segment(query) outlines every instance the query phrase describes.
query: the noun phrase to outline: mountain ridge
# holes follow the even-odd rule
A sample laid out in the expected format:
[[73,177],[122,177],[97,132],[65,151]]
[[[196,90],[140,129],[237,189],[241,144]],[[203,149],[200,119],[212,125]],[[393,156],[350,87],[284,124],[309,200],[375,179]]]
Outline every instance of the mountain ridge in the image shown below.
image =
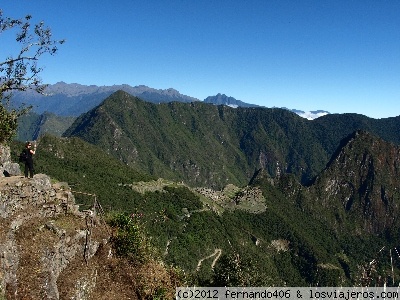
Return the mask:
[[[165,181],[134,178],[127,180],[123,178],[129,168],[113,159],[114,166],[107,162],[107,156],[99,149],[75,137],[58,139],[48,136],[40,140],[37,163],[40,168],[50,174],[57,174],[56,178],[71,178],[78,188],[84,188],[97,195],[104,206],[124,210],[139,217],[146,224],[155,244],[163,251],[165,261],[179,266],[202,282],[203,286],[221,286],[245,284],[274,285],[308,286],[312,285],[337,286],[341,285],[352,286],[380,284],[379,275],[387,278],[386,267],[390,267],[390,257],[387,253],[373,264],[368,264],[374,259],[381,248],[394,250],[398,245],[399,219],[389,219],[398,213],[399,194],[394,192],[399,180],[387,166],[394,170],[399,157],[398,147],[372,134],[356,131],[340,142],[322,170],[311,185],[302,185],[296,177],[283,169],[272,177],[266,169],[261,169],[248,188],[224,188],[225,200],[218,193],[204,192],[201,197],[191,192],[180,183],[163,185]],[[127,112],[132,104],[141,116],[144,104],[154,114],[159,107],[139,100],[130,103],[131,97],[123,93],[121,99],[110,98],[108,104],[116,104],[123,100]],[[247,123],[254,118],[254,111],[263,116],[264,109],[236,109],[212,106],[224,118],[237,111],[248,115]],[[344,180],[352,182],[355,187],[355,199],[351,208],[346,210],[346,203],[342,201],[348,196],[346,185],[332,185],[331,181],[340,182]],[[171,111],[161,110],[178,116],[177,122],[188,120],[180,106],[187,108],[190,104],[173,103],[160,105],[172,107]],[[233,256],[249,267],[241,277],[228,272]],[[256,209],[258,204],[247,200],[253,187],[262,191],[263,209]],[[382,206],[372,205],[368,214],[364,214],[363,203],[383,202],[382,195],[387,195],[387,210],[382,210]],[[212,270],[212,260],[202,261],[213,253],[218,248],[220,256]],[[381,224],[378,217],[382,213],[387,213],[386,228]],[[274,109],[274,113],[284,117],[293,115],[286,111]],[[102,111],[110,118],[115,112],[105,105]],[[149,186],[157,183],[157,190],[142,190],[143,186]],[[198,103],[193,106],[203,114],[202,108],[205,104]],[[369,171],[369,161],[383,162],[374,164],[373,172]],[[253,207],[255,211],[239,209],[241,205]],[[377,180],[386,173],[391,181]],[[293,117],[304,123],[312,124],[315,122]],[[385,185],[385,193],[380,193],[381,185]],[[365,152],[369,158],[362,163]],[[397,261],[394,265],[397,279]],[[353,172],[362,176],[350,176]],[[365,190],[364,186],[375,188]],[[204,200],[208,195],[212,198]]]
[[[161,103],[174,101],[189,102],[201,101],[207,103],[212,103],[216,105],[225,105],[233,107],[261,107],[258,105],[247,103],[225,95],[220,93],[215,96],[210,96],[203,100],[181,94],[177,90],[172,88],[164,89],[155,89],[144,85],[132,86],[126,84],[107,86],[85,85],[74,83],[57,82],[59,83],[48,85],[45,91],[45,95],[41,95],[33,91],[15,92],[11,101],[16,108],[23,104],[28,105],[32,105],[35,113],[41,114],[47,112],[62,116],[77,116],[88,111],[99,104],[110,95],[118,90],[122,90],[132,95],[153,103]],[[330,112],[321,110],[305,112],[301,110],[282,107],[310,120],[315,119]]]
[[[395,143],[400,143],[396,130],[400,125],[400,118],[377,120],[359,115],[330,115],[310,121],[300,117],[286,110],[277,108],[233,108],[226,106],[217,106],[201,102],[183,103],[177,102],[157,104],[146,102],[123,91],[119,91],[113,94],[101,104],[87,113],[80,116],[64,134],[65,137],[77,136],[102,148],[107,152],[127,164],[168,179],[183,180],[201,185],[222,186],[229,182],[238,185],[244,185],[253,174],[255,169],[264,168],[273,176],[281,172],[294,174],[304,183],[310,180],[323,168],[343,137],[358,129],[369,130]],[[329,116],[329,123],[324,119]],[[392,128],[393,132],[386,130]]]
[[144,100],[155,103],[160,103],[174,101],[188,102],[201,101],[197,99],[189,96],[183,95],[173,88],[165,89],[156,89],[141,85],[133,87],[127,84],[107,86],[99,86],[93,85],[87,86],[76,83],[68,84],[64,82],[59,82],[53,85],[48,85],[45,91],[45,96],[30,90],[28,91],[14,93],[11,101],[14,106],[18,107],[24,104],[33,106],[34,112],[39,113],[49,112],[64,116],[78,116],[101,103],[107,97],[118,90],[123,90],[132,95],[141,97]]

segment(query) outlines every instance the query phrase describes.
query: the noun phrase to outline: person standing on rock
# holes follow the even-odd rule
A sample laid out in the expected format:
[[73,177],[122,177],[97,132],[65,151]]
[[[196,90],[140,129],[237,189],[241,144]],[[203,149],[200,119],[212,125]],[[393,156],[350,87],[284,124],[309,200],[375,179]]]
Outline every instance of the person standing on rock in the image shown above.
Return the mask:
[[33,155],[35,154],[36,150],[36,145],[33,150],[32,148],[32,144],[31,142],[27,142],[25,145],[25,150],[24,148],[25,156],[25,178],[28,178],[28,170],[29,172],[30,178],[33,178],[34,173],[33,164]]

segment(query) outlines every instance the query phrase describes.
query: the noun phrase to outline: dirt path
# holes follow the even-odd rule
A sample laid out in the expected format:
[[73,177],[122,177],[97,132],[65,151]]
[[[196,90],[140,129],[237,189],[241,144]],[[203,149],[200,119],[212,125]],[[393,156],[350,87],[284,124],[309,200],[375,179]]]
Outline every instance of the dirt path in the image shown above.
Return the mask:
[[213,253],[210,255],[199,260],[198,265],[197,263],[196,271],[200,271],[199,270],[201,266],[203,261],[210,258],[215,256],[215,257],[211,265],[212,270],[213,269],[215,265],[222,253],[222,250],[220,249],[215,249],[214,253]]
[[164,256],[167,256],[168,255],[169,247],[173,239],[176,239],[176,237],[173,238],[167,241],[166,247],[164,252]]

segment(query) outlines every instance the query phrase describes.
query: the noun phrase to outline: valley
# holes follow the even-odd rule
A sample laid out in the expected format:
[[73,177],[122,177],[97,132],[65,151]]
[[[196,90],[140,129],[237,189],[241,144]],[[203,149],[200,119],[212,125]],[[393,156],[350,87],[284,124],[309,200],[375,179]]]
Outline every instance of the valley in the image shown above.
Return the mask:
[[[144,227],[154,246],[159,252],[165,263],[180,267],[194,285],[211,286],[310,286],[352,286],[381,284],[380,277],[397,285],[400,272],[400,262],[388,255],[379,258],[381,248],[396,250],[399,245],[398,234],[400,227],[397,217],[400,199],[399,188],[399,135],[400,117],[377,120],[354,114],[338,115],[330,114],[311,121],[283,109],[277,109],[218,106],[201,102],[187,103],[175,102],[156,104],[147,102],[119,90],[104,100],[101,104],[76,118],[62,136],[46,134],[39,137],[35,163],[37,172],[48,174],[55,180],[66,181],[77,191],[96,194],[106,213],[122,212]],[[91,200],[77,193],[76,198],[82,209],[91,205]],[[15,142],[15,153],[21,145]],[[369,264],[374,259],[377,265]]]

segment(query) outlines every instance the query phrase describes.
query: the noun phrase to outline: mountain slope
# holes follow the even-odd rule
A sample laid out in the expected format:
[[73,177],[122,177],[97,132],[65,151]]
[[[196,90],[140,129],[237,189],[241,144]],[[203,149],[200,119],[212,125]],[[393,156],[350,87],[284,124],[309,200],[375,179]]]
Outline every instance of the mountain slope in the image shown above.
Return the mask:
[[[228,127],[220,120],[217,107],[198,102],[189,104],[176,102],[156,105],[141,100],[121,91],[114,94],[108,98],[99,106],[81,117],[66,131],[65,136],[76,136],[101,147],[105,151],[131,166],[133,166],[159,176],[174,179],[190,178],[191,182],[200,184],[224,181],[228,178],[237,183],[236,177],[245,177],[236,170],[236,174],[230,174],[231,170],[222,171],[224,164],[228,165],[228,152],[230,157],[237,157],[238,166],[245,166],[244,157],[232,143],[238,144],[238,141],[227,140],[224,144],[224,136],[230,136]],[[216,122],[211,123],[207,121],[212,119]]]
[[382,135],[390,141],[400,144],[400,139],[396,131],[388,132],[384,128],[396,128],[400,126],[400,117],[387,119],[375,120],[359,115],[329,115],[310,122],[284,109],[250,108],[240,108],[235,109],[225,106],[216,106],[200,102],[186,103],[173,102],[166,104],[154,104],[142,101],[122,91],[113,94],[97,107],[79,117],[63,136],[76,136],[96,145],[120,160],[129,165],[154,175],[175,180],[183,180],[191,185],[206,186],[221,188],[230,183],[241,186],[247,183],[256,169],[264,168],[273,176],[285,173],[292,173],[304,183],[308,182],[323,169],[343,137],[358,129],[364,129]]
[[309,189],[310,196],[315,204],[326,209],[331,212],[336,211],[335,222],[339,228],[342,223],[354,222],[347,232],[353,231],[353,233],[367,232],[373,234],[382,234],[400,228],[400,224],[398,219],[400,199],[400,148],[364,131],[358,131],[345,138],[342,142],[343,146],[335,153],[325,169],[316,179],[314,184]]
[[341,140],[355,131],[360,130],[364,130],[374,134],[389,142],[400,145],[400,135],[398,134],[400,131],[400,116],[381,119],[374,119],[358,114],[329,114],[313,121],[316,136],[321,141],[325,148],[327,150],[332,153],[337,149]]
[[[239,254],[242,266],[247,266],[246,285],[274,285],[307,286],[312,285],[349,286],[367,283],[363,275],[364,263],[372,261],[383,246],[388,250],[398,246],[398,220],[386,224],[391,226],[384,227],[372,217],[382,213],[381,206],[372,205],[368,216],[356,203],[347,211],[342,196],[347,192],[346,185],[339,184],[333,188],[331,183],[345,179],[353,183],[356,191],[360,191],[360,201],[380,201],[379,193],[364,194],[362,189],[365,181],[372,187],[384,185],[389,204],[385,212],[388,217],[398,214],[400,199],[393,194],[398,186],[398,147],[365,133],[358,133],[343,141],[325,169],[310,186],[303,186],[290,174],[283,174],[273,179],[263,169],[254,178],[252,184],[262,190],[266,209],[255,213],[240,209],[241,201],[238,197],[243,190],[234,188],[226,201],[230,201],[229,205],[221,205],[222,199],[207,199],[181,184],[176,183],[160,184],[155,189],[150,177],[143,176],[78,138],[57,138],[46,136],[40,140],[36,164],[38,169],[59,178],[67,178],[73,189],[83,192],[95,193],[105,209],[124,211],[146,225],[154,243],[163,255],[165,261],[181,267],[203,284],[213,286],[226,284],[224,272]],[[379,267],[370,277],[387,276],[390,265],[390,255],[386,252],[385,257],[379,257]],[[367,170],[360,159],[368,153],[369,161],[376,161],[373,172]],[[212,267],[215,252],[220,254],[213,271]],[[85,203],[85,197],[78,197],[80,203]],[[351,176],[351,170],[360,176]],[[378,179],[386,173],[388,178]],[[396,279],[399,272],[396,267]]]
[[[78,118],[70,128],[65,132],[65,136],[76,136],[101,147],[106,151],[129,165],[166,178],[184,180],[194,185],[223,187],[228,183],[241,185],[246,183],[257,168],[266,167],[272,174],[289,169],[304,177],[310,176],[313,171],[311,166],[316,164],[315,169],[324,167],[319,162],[327,159],[321,145],[307,142],[314,139],[305,120],[285,110],[280,109],[244,108],[234,109],[224,106],[215,106],[198,102],[188,104],[175,102],[157,105],[143,101],[121,91],[107,98],[101,105]],[[315,156],[300,157],[300,149],[310,149]],[[296,136],[295,130],[302,130],[302,138]]]
[[[120,251],[121,242],[133,240],[132,233],[121,235],[122,222],[118,223],[118,217],[107,225],[105,216],[99,206],[92,206],[90,210],[80,211],[74,197],[75,193],[66,182],[56,182],[45,174],[35,174],[34,178],[29,179],[18,176],[0,177],[0,252],[0,299],[148,299],[157,294],[164,299],[172,299],[175,292],[175,286],[183,285],[178,281],[182,278],[175,268],[171,268],[150,252],[136,251],[134,261],[127,255],[132,248],[126,247],[124,253]],[[138,226],[135,225],[135,242],[137,246],[145,245],[146,240],[142,235],[139,241]],[[124,224],[126,228],[132,229],[133,224]]]
[[45,134],[49,134],[53,135],[60,136],[71,126],[73,122],[76,118],[74,117],[58,116],[51,113],[46,112],[40,115],[33,112],[30,112],[29,114],[21,116],[18,121],[18,127],[16,136],[16,140],[22,141],[35,140],[41,136]]
[[[399,272],[398,266],[400,261],[392,256],[400,245],[399,233],[400,229],[400,221],[398,217],[400,208],[400,194],[399,190],[400,182],[400,148],[377,137],[365,131],[356,131],[343,140],[324,170],[319,174],[311,185],[303,186],[290,174],[286,174],[278,178],[271,179],[266,172],[260,171],[253,179],[253,185],[261,187],[264,192],[273,190],[270,183],[283,194],[282,202],[270,202],[269,208],[278,207],[290,219],[289,224],[296,224],[303,215],[324,227],[326,241],[321,240],[312,246],[334,247],[327,252],[332,256],[332,251],[338,251],[335,255],[348,279],[352,280],[355,285],[381,285],[390,279],[394,281]],[[305,224],[308,229],[302,235],[303,239],[314,229]],[[314,239],[318,239],[319,234],[316,230]],[[313,253],[323,253],[314,248]],[[336,242],[329,241],[333,236]],[[389,270],[394,267],[394,271]],[[332,244],[328,246],[327,242]]]

